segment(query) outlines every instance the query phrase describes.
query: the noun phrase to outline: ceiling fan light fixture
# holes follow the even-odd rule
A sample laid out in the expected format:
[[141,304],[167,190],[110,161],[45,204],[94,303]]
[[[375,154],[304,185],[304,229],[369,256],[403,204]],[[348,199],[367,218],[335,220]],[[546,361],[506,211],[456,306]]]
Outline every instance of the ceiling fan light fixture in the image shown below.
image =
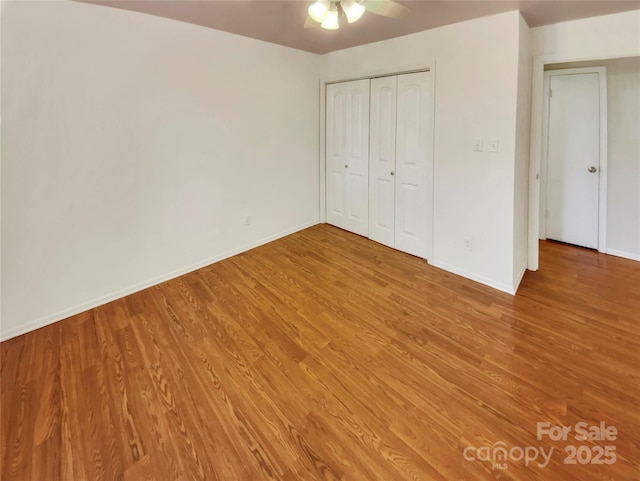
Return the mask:
[[348,23],[353,23],[360,19],[365,12],[365,8],[362,4],[355,0],[344,0],[341,4],[348,21]]
[[319,23],[323,23],[326,18],[330,8],[330,0],[318,0],[309,6],[308,11],[309,16],[315,21]]
[[335,30],[339,28],[338,11],[337,6],[333,3],[327,12],[323,22],[321,23],[321,27],[328,30]]

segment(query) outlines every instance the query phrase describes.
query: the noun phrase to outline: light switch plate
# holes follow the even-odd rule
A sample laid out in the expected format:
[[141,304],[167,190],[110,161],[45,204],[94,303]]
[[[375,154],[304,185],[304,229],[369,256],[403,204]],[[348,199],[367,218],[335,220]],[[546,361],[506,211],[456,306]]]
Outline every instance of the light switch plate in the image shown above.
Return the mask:
[[474,138],[473,141],[473,151],[478,152],[482,152],[483,150],[483,139],[481,138]]
[[498,152],[498,140],[496,139],[489,139],[489,144],[488,151],[491,152]]

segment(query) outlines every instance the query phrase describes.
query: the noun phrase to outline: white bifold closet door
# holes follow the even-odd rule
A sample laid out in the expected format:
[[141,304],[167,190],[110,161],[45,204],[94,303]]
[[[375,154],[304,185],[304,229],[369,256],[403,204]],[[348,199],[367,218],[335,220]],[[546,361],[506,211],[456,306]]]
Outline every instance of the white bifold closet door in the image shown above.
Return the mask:
[[370,198],[369,221],[369,238],[390,247],[395,247],[395,183],[396,149],[396,118],[397,96],[397,76],[388,76],[371,80],[370,163],[370,177],[369,194]]
[[417,73],[371,79],[370,153],[369,210],[369,238],[394,248],[426,259],[430,258],[432,233],[432,187],[433,159],[432,154],[433,110],[431,88],[432,76],[430,72]]
[[368,212],[369,135],[369,100],[370,80],[366,79],[327,85],[326,94],[326,125],[327,193],[327,222],[336,226],[367,237],[369,225]]

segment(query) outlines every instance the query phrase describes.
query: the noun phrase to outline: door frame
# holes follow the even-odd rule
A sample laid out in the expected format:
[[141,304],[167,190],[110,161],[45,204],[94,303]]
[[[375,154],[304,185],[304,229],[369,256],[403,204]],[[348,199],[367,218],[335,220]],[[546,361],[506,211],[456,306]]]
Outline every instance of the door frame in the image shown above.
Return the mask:
[[[370,79],[387,76],[391,76],[428,71],[433,75],[430,92],[433,108],[432,129],[430,133],[432,141],[431,157],[432,161],[431,170],[431,218],[433,219],[434,200],[433,196],[435,183],[435,123],[436,101],[435,95],[436,87],[436,62],[432,61],[426,64],[403,65],[396,70],[370,70],[358,71],[355,75],[348,77],[326,78],[320,79],[319,84],[320,93],[319,98],[319,162],[319,223],[326,223],[326,115],[326,88],[328,84],[344,82],[355,80]],[[433,244],[434,230],[432,221],[428,253],[427,262],[431,262],[433,258]]]
[[586,56],[577,57],[565,54],[543,55],[534,56],[532,60],[531,115],[529,179],[528,230],[528,269],[534,271],[538,270],[539,264],[539,244],[540,180],[539,182],[542,150],[542,136],[544,68],[545,64],[585,61],[593,61],[634,56],[639,54],[626,52],[612,55]]
[[607,142],[608,138],[607,125],[607,88],[606,67],[582,67],[580,68],[570,68],[544,71],[542,118],[542,140],[540,162],[539,226],[538,239],[546,240],[547,227],[546,216],[541,214],[547,210],[547,188],[548,162],[549,114],[550,98],[549,94],[550,84],[550,78],[554,76],[584,74],[595,73],[599,75],[599,141],[599,190],[598,213],[598,252],[606,253],[607,190]]

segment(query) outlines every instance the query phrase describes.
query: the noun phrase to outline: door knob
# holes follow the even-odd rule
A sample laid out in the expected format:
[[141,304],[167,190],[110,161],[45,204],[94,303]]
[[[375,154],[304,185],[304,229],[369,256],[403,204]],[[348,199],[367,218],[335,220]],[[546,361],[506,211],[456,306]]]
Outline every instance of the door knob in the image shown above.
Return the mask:
[[588,168],[588,172],[593,173],[595,173],[597,170],[598,169],[594,166],[592,166]]
[[394,173],[396,172],[392,171],[390,173],[392,176],[396,174]]

